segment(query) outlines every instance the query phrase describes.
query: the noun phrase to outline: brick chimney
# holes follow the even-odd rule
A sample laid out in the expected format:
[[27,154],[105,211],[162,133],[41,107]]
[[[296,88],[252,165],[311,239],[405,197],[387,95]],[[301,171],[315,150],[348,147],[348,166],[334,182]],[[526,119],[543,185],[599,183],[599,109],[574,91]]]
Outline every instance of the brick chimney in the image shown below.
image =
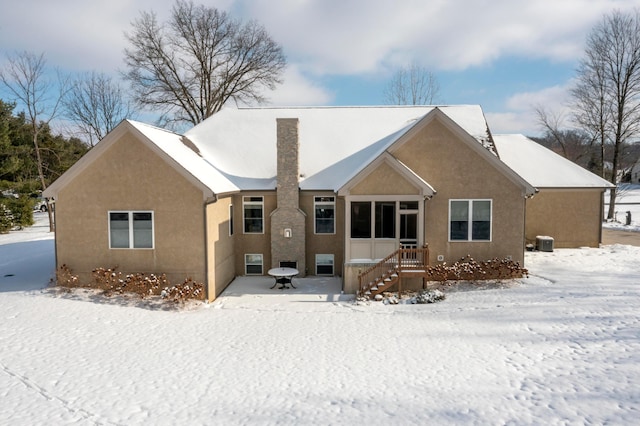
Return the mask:
[[299,209],[299,152],[298,119],[294,118],[276,118],[277,131],[277,208],[271,213],[271,249],[272,267],[278,267],[283,262],[295,262],[301,276],[306,275],[305,248],[305,213]]

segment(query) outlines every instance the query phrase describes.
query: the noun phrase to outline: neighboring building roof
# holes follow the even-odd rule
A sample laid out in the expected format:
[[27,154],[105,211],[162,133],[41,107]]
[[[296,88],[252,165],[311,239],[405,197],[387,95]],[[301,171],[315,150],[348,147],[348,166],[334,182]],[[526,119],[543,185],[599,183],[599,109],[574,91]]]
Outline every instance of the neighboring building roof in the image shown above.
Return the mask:
[[605,188],[614,187],[611,183],[526,137],[519,134],[507,134],[503,135],[492,135],[499,158],[508,166],[533,186],[538,189],[547,188]]
[[[310,190],[329,189],[336,190],[353,176],[353,172],[365,166],[383,152],[423,117],[436,108],[432,106],[391,106],[385,107],[231,108],[223,109],[184,134],[195,145],[203,157],[227,178],[241,189],[275,189],[276,168],[276,118],[299,118],[300,158],[301,188]],[[437,107],[489,150],[495,153],[482,110],[478,105]]]

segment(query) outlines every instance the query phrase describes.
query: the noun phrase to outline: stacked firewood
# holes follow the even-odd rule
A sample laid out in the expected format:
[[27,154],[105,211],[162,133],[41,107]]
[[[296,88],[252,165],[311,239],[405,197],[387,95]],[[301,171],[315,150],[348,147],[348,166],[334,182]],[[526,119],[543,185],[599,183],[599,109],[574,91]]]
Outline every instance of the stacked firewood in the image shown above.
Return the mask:
[[529,272],[518,263],[510,259],[499,259],[495,258],[490,260],[478,262],[469,255],[450,265],[444,263],[437,265],[427,267],[427,281],[458,281],[462,280],[466,281],[483,280],[506,279],[527,277]]

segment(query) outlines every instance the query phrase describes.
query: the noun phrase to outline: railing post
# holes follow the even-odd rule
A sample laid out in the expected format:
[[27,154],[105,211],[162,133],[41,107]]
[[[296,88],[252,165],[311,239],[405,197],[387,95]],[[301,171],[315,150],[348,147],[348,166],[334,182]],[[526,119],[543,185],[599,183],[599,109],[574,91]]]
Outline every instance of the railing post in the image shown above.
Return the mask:
[[403,250],[401,247],[398,251],[398,261],[397,265],[398,269],[397,268],[398,280],[398,298],[400,299],[402,288],[402,266]]

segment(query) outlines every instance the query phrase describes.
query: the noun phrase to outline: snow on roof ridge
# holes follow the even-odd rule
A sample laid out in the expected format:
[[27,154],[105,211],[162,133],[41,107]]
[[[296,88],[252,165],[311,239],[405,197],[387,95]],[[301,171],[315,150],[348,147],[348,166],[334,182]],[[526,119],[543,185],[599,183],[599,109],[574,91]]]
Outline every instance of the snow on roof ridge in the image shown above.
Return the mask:
[[243,189],[261,189],[245,186],[241,182],[264,182],[276,175],[276,119],[286,116],[294,116],[299,119],[300,151],[300,171],[306,175],[305,186],[314,184],[314,188],[333,187],[348,177],[349,170],[341,169],[342,175],[330,177],[327,172],[357,153],[367,152],[367,148],[389,138],[405,127],[413,125],[429,114],[437,110],[449,118],[468,134],[489,149],[493,148],[487,133],[487,122],[480,105],[443,105],[437,106],[415,105],[359,106],[303,106],[233,107],[225,108],[184,133],[206,159],[218,170],[226,174]]
[[294,106],[244,106],[224,108],[224,109],[243,110],[285,110],[289,109],[293,110],[328,109],[408,109],[413,108],[417,109],[422,108],[447,108],[470,107],[480,107],[480,104],[435,104],[431,105],[346,105],[342,106],[336,105],[312,106],[306,106],[302,105]]
[[174,131],[143,122],[135,120],[129,119],[128,119],[123,120],[128,122],[136,127],[147,127],[147,128],[161,131],[172,134],[173,135],[182,136],[182,134],[174,132]]

